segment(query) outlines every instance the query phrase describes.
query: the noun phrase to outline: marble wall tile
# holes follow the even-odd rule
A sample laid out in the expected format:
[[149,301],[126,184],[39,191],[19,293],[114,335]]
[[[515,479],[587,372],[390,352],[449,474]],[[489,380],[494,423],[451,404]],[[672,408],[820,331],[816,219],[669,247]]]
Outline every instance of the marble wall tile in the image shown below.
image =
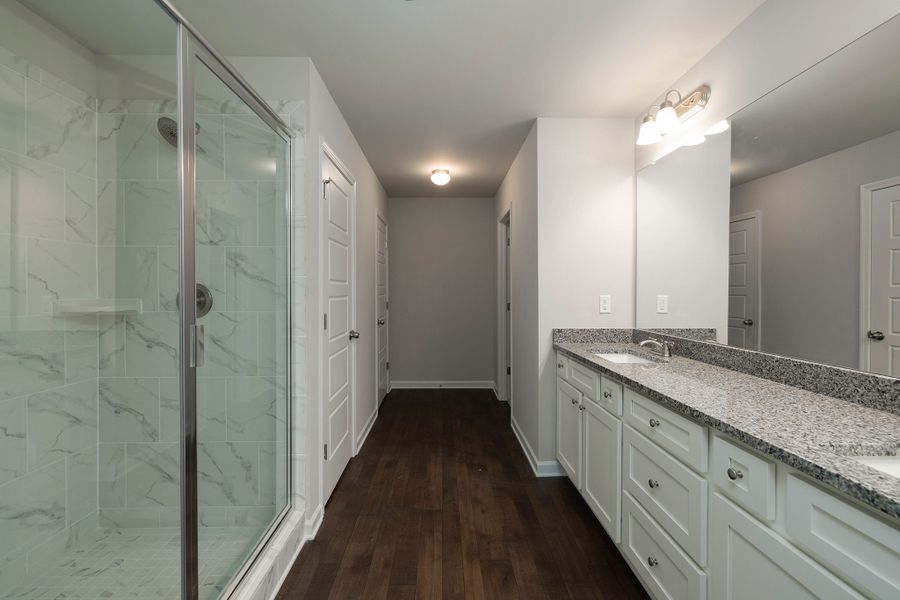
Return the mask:
[[26,121],[25,100],[25,77],[20,73],[5,67],[0,67],[0,105],[2,109],[0,113],[0,148],[23,155],[25,151],[25,125]]
[[65,199],[65,188],[63,171],[51,165],[0,150],[0,216],[0,232],[24,236],[32,236],[60,240],[64,239]]
[[206,376],[223,376],[256,375],[258,368],[257,346],[258,342],[258,319],[256,313],[249,312],[231,313],[233,312],[222,313],[214,311],[205,317],[206,327],[206,363],[204,367]]
[[230,247],[226,249],[226,281],[227,297],[226,304],[229,311],[273,311],[276,307],[276,298],[278,294],[276,264],[276,249],[272,247],[256,246],[258,247]]
[[90,92],[71,84],[47,70],[40,69],[40,82],[42,86],[57,93],[78,104],[83,106],[92,112],[96,112],[98,102],[92,91]]
[[65,527],[65,460],[59,460],[0,486],[0,555],[6,555],[13,551],[22,553]]
[[[197,281],[207,286],[212,294],[213,298],[213,310],[220,311],[226,309],[225,274],[225,248],[213,246],[196,246],[195,251],[195,265]],[[176,298],[179,287],[178,247],[163,246],[159,248],[159,266],[160,306],[161,310],[172,311],[177,310]]]
[[26,310],[27,294],[26,240],[22,238],[5,234],[0,234],[0,256],[5,257],[0,262],[0,314],[24,314]]
[[275,516],[275,506],[246,507],[232,507],[228,509],[228,518],[229,526],[246,527],[258,528],[267,526]]
[[99,443],[98,448],[98,459],[99,463],[98,474],[98,506],[103,507],[117,507],[126,506],[126,444]]
[[[223,117],[219,115],[201,115],[197,116],[196,122],[199,127],[196,136],[197,153],[196,158],[197,180],[221,180],[224,176],[224,132]],[[158,145],[159,151],[159,171],[158,178],[163,179],[177,179],[177,164],[178,156],[177,149],[161,140]],[[168,117],[175,118],[174,114]]]
[[165,98],[102,98],[97,100],[97,109],[98,113],[110,114],[175,114],[177,110],[177,98],[171,97]]
[[34,469],[71,455],[96,443],[97,439],[97,389],[94,381],[88,381],[68,385],[30,395],[27,400],[27,426],[28,460],[29,469]]
[[100,508],[98,518],[98,525],[103,528],[121,529],[134,528],[155,528],[159,527],[159,514],[158,509],[150,508]]
[[152,114],[99,114],[97,126],[97,176],[101,179],[157,179],[157,147],[159,136],[157,129],[157,116]]
[[26,401],[24,397],[10,400],[0,401],[0,414],[3,418],[0,422],[0,485],[26,473],[27,464],[26,425]]
[[201,181],[197,183],[196,214],[197,240],[199,244],[214,245],[255,245],[257,241],[257,183],[252,181]]
[[225,178],[231,180],[250,180],[259,181],[275,179],[277,173],[283,172],[285,159],[286,145],[277,134],[255,115],[225,116]]
[[234,377],[229,380],[228,390],[227,431],[227,439],[237,441],[276,441],[276,428],[284,426],[285,408],[283,394],[277,394],[274,380],[266,377]]
[[258,200],[259,204],[258,215],[259,220],[258,229],[258,244],[269,246],[284,246],[287,234],[288,217],[286,213],[286,202],[285,191],[281,181],[263,181],[258,183]]
[[41,316],[15,317],[0,317],[0,398],[12,398],[60,386],[64,383],[65,371],[64,336],[62,324],[59,320]]
[[259,325],[258,358],[258,374],[265,376],[275,376],[277,367],[286,363],[286,356],[287,334],[286,325],[282,322],[285,318],[277,312],[260,312],[258,315]]
[[97,148],[95,140],[96,115],[94,111],[82,104],[69,99],[49,88],[28,79],[26,83],[26,106],[27,114],[26,135],[28,156],[83,175],[93,176],[97,168]]
[[113,246],[125,244],[124,210],[125,182],[114,180],[102,180],[97,183],[97,244],[102,245],[109,245]]
[[66,482],[67,486],[66,499],[66,524],[70,526],[95,512],[98,505],[98,446],[94,444],[66,458]]
[[141,299],[143,311],[156,311],[159,297],[157,247],[133,246],[104,246],[97,249],[99,280],[99,293],[101,298],[118,298]]
[[100,376],[105,377],[126,376],[125,352],[126,342],[126,320],[124,316],[103,315],[98,317],[98,326],[99,332],[98,343],[99,347],[98,358],[98,369]]
[[124,196],[124,210],[123,225],[125,232],[125,244],[142,246],[163,245],[177,246],[179,238],[179,203],[177,183],[173,181],[134,181],[125,183]]
[[178,374],[179,336],[180,330],[178,312],[156,312],[127,316],[125,324],[125,354],[126,372],[129,376],[142,377],[172,377]]
[[97,243],[97,185],[95,179],[71,173],[66,173],[65,214],[65,237],[66,241],[93,244]]
[[[212,378],[200,376],[197,382],[197,407],[198,413],[197,434],[199,441],[226,441],[226,399],[227,391],[226,378]],[[180,440],[180,402],[178,380],[174,378],[165,378],[160,380],[160,440],[166,442],[176,442]]]
[[198,480],[200,503],[204,506],[252,506],[257,504],[259,491],[259,451],[258,444],[254,442],[203,442],[198,445]]
[[52,535],[44,542],[34,547],[27,555],[29,569],[40,568],[51,563],[56,563],[60,555],[96,540],[98,535],[103,535],[98,529],[96,505],[93,512],[89,515],[76,522],[69,524],[66,529]]
[[31,238],[27,243],[27,284],[28,310],[32,313],[49,313],[51,301],[62,299],[95,298],[97,290],[96,252],[94,246]]
[[98,320],[96,316],[84,316],[82,317],[69,317],[64,320],[65,376],[66,384],[89,379],[94,380],[98,377],[98,365],[99,337]]
[[126,457],[127,469],[126,504],[131,507],[152,506],[178,506],[180,495],[180,453],[178,444],[128,444]]
[[105,379],[99,381],[100,421],[99,442],[159,442],[160,413],[159,378],[137,378]]

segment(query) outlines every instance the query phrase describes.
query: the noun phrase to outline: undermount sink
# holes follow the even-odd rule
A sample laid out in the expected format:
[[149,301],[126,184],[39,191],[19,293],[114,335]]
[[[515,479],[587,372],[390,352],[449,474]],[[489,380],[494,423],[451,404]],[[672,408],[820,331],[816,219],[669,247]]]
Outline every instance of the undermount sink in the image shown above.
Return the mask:
[[853,456],[853,460],[894,477],[900,478],[900,456]]
[[595,353],[596,356],[610,362],[624,364],[652,364],[652,361],[637,355],[629,353]]

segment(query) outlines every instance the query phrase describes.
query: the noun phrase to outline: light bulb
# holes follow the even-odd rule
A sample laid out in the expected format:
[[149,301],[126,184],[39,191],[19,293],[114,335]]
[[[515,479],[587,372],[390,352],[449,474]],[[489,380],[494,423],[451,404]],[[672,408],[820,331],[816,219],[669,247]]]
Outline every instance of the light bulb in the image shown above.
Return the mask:
[[660,109],[656,115],[656,121],[658,125],[660,133],[664,135],[671,133],[677,129],[680,123],[673,105],[670,101],[666,100],[660,105]]
[[661,137],[657,124],[652,116],[646,115],[643,120],[639,131],[639,135],[635,144],[640,146],[649,145],[659,142]]
[[727,120],[723,120],[716,123],[711,126],[706,130],[705,135],[713,135],[724,132],[728,130],[730,126],[729,122]]
[[702,134],[698,132],[691,132],[684,136],[682,140],[682,146],[695,146],[703,143],[706,141],[706,137]]
[[435,185],[442,186],[448,184],[451,178],[449,170],[445,169],[434,169],[431,176],[431,180]]

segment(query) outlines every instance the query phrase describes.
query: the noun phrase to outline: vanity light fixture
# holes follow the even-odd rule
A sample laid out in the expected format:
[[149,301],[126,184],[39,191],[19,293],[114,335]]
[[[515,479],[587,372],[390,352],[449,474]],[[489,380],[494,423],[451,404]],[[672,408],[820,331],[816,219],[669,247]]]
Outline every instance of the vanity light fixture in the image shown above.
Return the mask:
[[662,139],[655,118],[648,114],[644,118],[639,131],[639,135],[636,144],[640,146],[655,144]]
[[451,179],[450,175],[450,171],[446,169],[433,169],[431,176],[431,180],[435,185],[442,186],[446,185]]
[[711,126],[706,130],[705,135],[713,135],[721,133],[726,131],[730,128],[730,124],[727,120],[723,120],[716,123]]
[[[644,118],[638,136],[637,145],[648,145],[660,141],[661,137],[674,132],[686,121],[703,109],[708,103],[711,90],[708,85],[703,85],[684,96],[676,90],[669,90],[665,95],[662,103],[658,107],[652,107]],[[656,108],[656,113],[652,114],[653,109]],[[675,101],[672,100],[674,94]]]
[[683,137],[681,141],[681,146],[695,146],[704,143],[706,139],[705,135],[699,132],[690,132]]

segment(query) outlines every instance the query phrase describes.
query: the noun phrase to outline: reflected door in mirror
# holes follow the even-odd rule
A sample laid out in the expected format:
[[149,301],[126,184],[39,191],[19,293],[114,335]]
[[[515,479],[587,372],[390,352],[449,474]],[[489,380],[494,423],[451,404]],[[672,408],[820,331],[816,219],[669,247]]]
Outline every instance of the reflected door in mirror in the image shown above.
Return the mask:
[[900,376],[900,184],[875,191],[872,195],[871,218],[871,266],[869,300],[869,328],[864,333],[869,355],[869,369],[874,372],[896,377]]
[[759,320],[759,280],[758,276],[759,248],[759,213],[745,214],[731,218],[729,240],[729,290],[728,313],[728,345],[757,350],[759,346],[758,342]]

